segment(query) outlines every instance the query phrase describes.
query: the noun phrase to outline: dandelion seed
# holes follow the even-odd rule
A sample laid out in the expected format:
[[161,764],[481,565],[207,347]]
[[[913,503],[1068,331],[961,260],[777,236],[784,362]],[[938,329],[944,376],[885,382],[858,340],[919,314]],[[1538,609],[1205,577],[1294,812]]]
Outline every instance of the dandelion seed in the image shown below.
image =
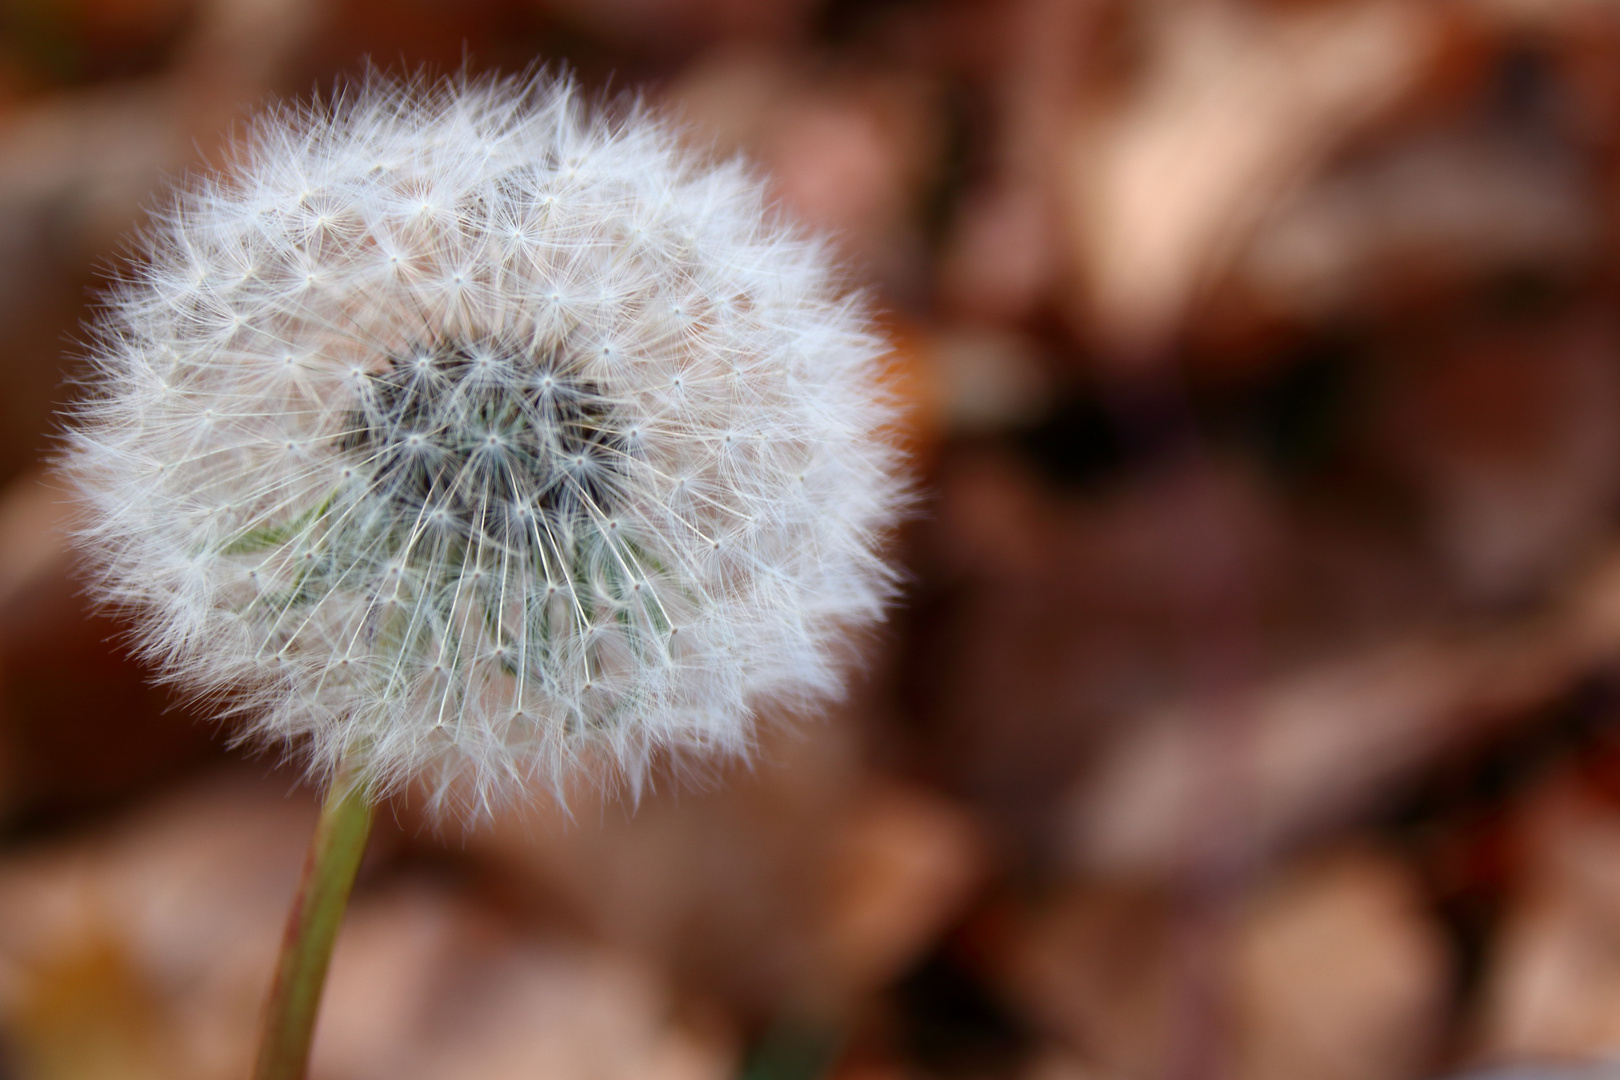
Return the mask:
[[583,774],[635,782],[655,751],[738,752],[749,746],[755,709],[770,701],[805,707],[839,692],[841,636],[879,616],[894,582],[873,548],[901,499],[896,452],[881,434],[894,413],[879,376],[880,343],[819,245],[771,217],[759,182],[738,164],[709,165],[679,148],[672,129],[638,109],[613,119],[587,108],[568,84],[551,80],[395,82],[376,76],[322,104],[279,107],[253,125],[222,172],[195,179],[152,223],[140,262],[111,294],[93,350],[99,382],[78,415],[67,459],[92,512],[86,535],[106,597],[140,609],[140,642],[176,680],[201,692],[232,695],[251,739],[300,747],[315,774],[354,768],[372,798],[419,779],[439,804],[486,808],[537,784],[561,792]]

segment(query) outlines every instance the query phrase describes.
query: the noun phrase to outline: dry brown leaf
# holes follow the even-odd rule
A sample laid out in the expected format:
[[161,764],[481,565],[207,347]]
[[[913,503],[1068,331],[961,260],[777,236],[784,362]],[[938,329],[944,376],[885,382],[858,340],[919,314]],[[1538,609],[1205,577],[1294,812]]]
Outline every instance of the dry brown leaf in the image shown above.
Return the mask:
[[1211,727],[1207,708],[1187,706],[1154,714],[1127,728],[1073,792],[1070,851],[1077,865],[1109,872],[1169,874],[1185,859],[1193,822],[1208,814],[1210,763],[1224,760],[1222,775],[1237,809],[1229,815],[1234,849],[1264,856],[1356,816],[1402,779],[1448,750],[1481,738],[1555,696],[1614,655],[1620,644],[1620,560],[1612,555],[1569,580],[1560,600],[1536,615],[1490,627],[1434,627],[1294,671],[1261,684],[1231,707],[1239,710],[1236,726]]
[[1620,812],[1563,779],[1545,787],[1527,806],[1522,845],[1530,864],[1490,952],[1492,962],[1478,1025],[1478,1051],[1485,1059],[1608,1058],[1620,1053]]
[[1069,147],[1065,211],[1083,291],[1077,305],[1115,356],[1150,354],[1176,332],[1192,303],[1232,261],[1267,208],[1310,173],[1325,155],[1393,104],[1414,84],[1436,44],[1435,9],[1398,0],[1363,0],[1265,9],[1250,5],[1198,3],[1156,7],[1146,76],[1118,109],[1078,124]]
[[350,915],[335,955],[312,1064],[316,1080],[522,1080],[537,1076],[570,1080],[718,1080],[734,1074],[736,1052],[729,1033],[720,1027],[693,1028],[680,1019],[673,999],[654,974],[628,959],[576,941],[526,933],[484,911],[467,895],[428,883],[406,881],[383,894],[363,898]]
[[0,490],[0,609],[4,609],[33,583],[44,576],[65,573],[69,554],[73,504],[59,482],[31,469]]
[[923,789],[890,782],[869,784],[845,810],[844,824],[830,857],[826,906],[816,932],[823,943],[828,975],[840,998],[857,1000],[894,980],[923,953],[961,911],[986,872],[987,842],[972,816]]
[[964,52],[986,49],[996,55],[992,101],[995,117],[989,131],[988,176],[964,192],[939,268],[941,296],[950,309],[973,320],[1006,324],[1025,318],[1049,297],[1062,262],[1062,238],[1053,228],[1058,202],[1059,152],[1080,85],[1096,58],[1100,36],[1097,26],[1104,5],[1063,0],[1018,0],[1000,5],[958,9],[983,21],[959,24],[955,33],[975,40],[960,43]]
[[[253,1054],[262,1003],[313,817],[312,798],[287,789],[286,781],[230,772],[122,820],[114,828],[0,860],[0,1023],[49,1069],[40,1080],[160,1076],[177,1080],[224,1080],[242,1075]],[[372,890],[362,882],[337,950],[324,1006],[313,1075],[320,1080],[505,1080],[541,1074],[566,1080],[719,1080],[732,1072],[735,1049],[725,1023],[693,1025],[654,971],[622,955],[496,917],[464,891],[403,877]]]
[[[1175,999],[1175,922],[1173,906],[1160,890],[1100,885],[1073,889],[1026,925],[1003,961],[1010,992],[1032,1024],[1083,1057],[1085,1067],[1108,1079],[1165,1076],[1171,1036],[1171,1016]],[[1057,1059],[1051,1063],[1058,1076],[1073,1063]]]
[[816,70],[794,55],[731,46],[699,59],[669,89],[664,100],[692,130],[689,136],[700,148],[726,154],[744,150],[768,175],[774,197],[802,224],[832,237],[869,279],[876,278],[901,294],[917,292],[923,252],[915,218],[921,188],[931,180],[941,153],[942,134],[937,117],[937,92],[926,77],[901,70],[852,68],[830,72]]
[[1485,327],[1457,340],[1427,342],[1404,359],[1398,393],[1391,394],[1382,433],[1391,470],[1410,475],[1423,496],[1423,520],[1440,561],[1457,592],[1470,601],[1508,605],[1535,597],[1609,539],[1613,512],[1620,499],[1620,370],[1613,362],[1620,339],[1607,314],[1584,314],[1558,320],[1546,327]]
[[1259,895],[1238,938],[1234,968],[1240,1031],[1238,1078],[1251,1080],[1418,1080],[1439,1048],[1436,1035],[1445,1016],[1450,963],[1440,931],[1424,908],[1411,874],[1395,862],[1366,851],[1349,851],[1292,869]]
[[666,777],[634,807],[583,796],[577,820],[547,806],[514,812],[466,835],[466,846],[566,910],[598,936],[694,984],[763,1009],[793,994],[814,965],[819,951],[808,930],[823,906],[818,884],[835,838],[832,826],[858,786],[859,767],[851,730],[837,722],[790,735],[777,730],[753,767],[733,767],[702,789]]
[[178,1057],[157,990],[131,964],[118,941],[98,936],[107,928],[89,926],[81,939],[61,953],[45,956],[12,975],[14,983],[6,1011],[8,1047],[22,1080],[179,1080],[192,1074]]
[[1439,931],[1422,909],[1414,882],[1402,865],[1371,851],[1345,850],[1295,864],[1236,904],[1226,919],[1186,923],[1164,891],[1120,886],[1080,886],[1028,927],[1012,955],[1009,976],[1015,994],[1040,1026],[1080,1054],[1082,1061],[1047,1054],[1053,1076],[1138,1078],[1163,1076],[1190,1028],[1191,949],[1196,945],[1214,977],[1208,1020],[1214,1027],[1201,1053],[1221,1056],[1220,1075],[1251,1080],[1418,1080],[1434,1048],[1434,1031],[1445,1002],[1447,963]]
[[621,805],[577,821],[507,818],[466,838],[469,847],[563,902],[573,915],[607,941],[762,1014],[786,1008],[839,1019],[916,957],[962,909],[986,865],[982,837],[963,812],[924,790],[862,776],[846,731],[819,725],[807,733],[773,741],[766,760],[749,772],[734,770],[716,790],[659,792],[645,798],[633,814]]
[[1312,322],[1386,307],[1392,297],[1411,305],[1412,297],[1465,287],[1491,273],[1536,271],[1562,277],[1590,264],[1600,247],[1600,208],[1585,170],[1568,148],[1551,142],[1546,132],[1497,131],[1477,122],[1464,129],[1444,128],[1395,142],[1328,171],[1280,201],[1264,215],[1234,267],[1246,290],[1270,313]]

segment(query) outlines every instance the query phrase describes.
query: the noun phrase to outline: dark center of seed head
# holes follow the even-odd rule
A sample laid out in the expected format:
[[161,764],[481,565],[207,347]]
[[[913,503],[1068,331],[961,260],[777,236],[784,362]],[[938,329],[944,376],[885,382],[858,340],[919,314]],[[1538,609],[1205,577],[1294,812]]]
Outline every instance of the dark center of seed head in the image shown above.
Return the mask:
[[383,371],[367,375],[341,445],[367,466],[370,495],[387,500],[408,526],[448,527],[469,538],[482,537],[510,550],[556,542],[541,538],[546,526],[572,531],[606,519],[616,511],[626,449],[611,406],[595,386],[546,350],[516,355],[476,351],[451,340],[404,350]]

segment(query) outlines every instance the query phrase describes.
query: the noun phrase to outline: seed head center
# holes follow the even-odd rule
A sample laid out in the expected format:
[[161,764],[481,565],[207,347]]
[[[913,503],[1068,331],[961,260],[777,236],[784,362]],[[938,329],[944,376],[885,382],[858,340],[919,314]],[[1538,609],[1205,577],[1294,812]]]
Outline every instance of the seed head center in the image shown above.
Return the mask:
[[619,506],[626,449],[612,403],[591,383],[549,351],[505,352],[481,344],[476,351],[454,340],[406,349],[383,370],[365,375],[341,447],[364,465],[368,481],[367,500],[381,500],[406,530],[422,521],[507,550],[531,548],[538,539],[534,516],[570,534],[597,524]]

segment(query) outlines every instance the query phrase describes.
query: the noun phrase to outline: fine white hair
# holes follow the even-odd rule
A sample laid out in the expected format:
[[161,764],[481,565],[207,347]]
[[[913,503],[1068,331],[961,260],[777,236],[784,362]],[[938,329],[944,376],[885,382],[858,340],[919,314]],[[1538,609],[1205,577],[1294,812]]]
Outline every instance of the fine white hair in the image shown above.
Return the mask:
[[823,244],[776,218],[757,178],[738,162],[715,164],[681,147],[676,129],[639,107],[592,108],[565,79],[392,79],[375,73],[322,101],[274,107],[248,125],[218,172],[192,178],[154,218],[94,330],[92,391],[76,413],[65,458],[89,511],[83,535],[103,598],[136,609],[138,643],[176,682],[231,703],[251,740],[297,748],[316,775],[357,768],[375,796],[421,781],[435,803],[480,812],[535,785],[563,794],[580,776],[640,783],[651,756],[746,752],[759,706],[812,707],[840,693],[848,632],[879,619],[895,580],[876,552],[904,497],[881,340]]

